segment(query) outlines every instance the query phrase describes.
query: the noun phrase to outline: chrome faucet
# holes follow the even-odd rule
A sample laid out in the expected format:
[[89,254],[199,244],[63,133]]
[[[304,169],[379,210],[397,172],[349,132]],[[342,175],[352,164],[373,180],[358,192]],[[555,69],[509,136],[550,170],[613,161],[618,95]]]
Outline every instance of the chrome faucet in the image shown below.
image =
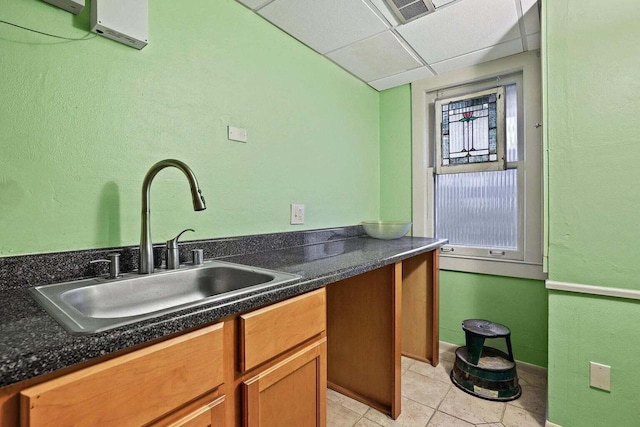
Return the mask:
[[172,159],[165,159],[154,164],[149,170],[144,179],[142,187],[142,210],[141,231],[139,269],[139,274],[149,274],[154,272],[154,260],[151,235],[150,230],[150,211],[149,207],[150,201],[150,187],[152,181],[159,171],[167,167],[175,167],[183,172],[189,182],[191,194],[193,202],[194,211],[200,211],[206,209],[205,202],[198,185],[197,179],[191,169],[184,163],[178,160]]

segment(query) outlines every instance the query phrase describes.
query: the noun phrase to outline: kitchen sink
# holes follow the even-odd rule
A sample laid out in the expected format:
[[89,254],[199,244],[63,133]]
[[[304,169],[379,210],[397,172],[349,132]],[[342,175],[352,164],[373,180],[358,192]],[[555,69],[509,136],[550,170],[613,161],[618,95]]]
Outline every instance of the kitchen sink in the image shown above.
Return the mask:
[[34,287],[29,290],[36,300],[64,327],[71,332],[83,334],[98,332],[184,309],[230,298],[300,279],[298,275],[218,261],[210,261],[199,267],[185,267],[181,269],[154,273],[149,275],[128,274],[116,279],[95,278]]

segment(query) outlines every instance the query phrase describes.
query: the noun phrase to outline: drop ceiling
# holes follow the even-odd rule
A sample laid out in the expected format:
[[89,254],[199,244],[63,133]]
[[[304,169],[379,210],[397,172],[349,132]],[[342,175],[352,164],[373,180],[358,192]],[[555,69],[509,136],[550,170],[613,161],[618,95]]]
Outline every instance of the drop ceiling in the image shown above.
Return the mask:
[[[400,2],[392,0],[236,0],[276,26],[378,90],[383,90],[429,77],[540,47],[540,20],[537,0],[404,0]],[[432,12],[404,23],[400,22],[390,5],[386,1],[411,5],[424,1]]]

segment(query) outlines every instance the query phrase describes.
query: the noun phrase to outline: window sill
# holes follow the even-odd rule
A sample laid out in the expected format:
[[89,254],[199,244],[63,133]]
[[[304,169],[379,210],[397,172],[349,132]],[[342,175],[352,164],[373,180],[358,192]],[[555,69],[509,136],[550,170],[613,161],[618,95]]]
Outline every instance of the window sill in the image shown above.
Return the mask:
[[529,279],[542,280],[547,279],[547,275],[543,270],[542,262],[538,264],[509,260],[486,259],[452,255],[440,253],[440,269],[445,270],[474,273],[503,276]]

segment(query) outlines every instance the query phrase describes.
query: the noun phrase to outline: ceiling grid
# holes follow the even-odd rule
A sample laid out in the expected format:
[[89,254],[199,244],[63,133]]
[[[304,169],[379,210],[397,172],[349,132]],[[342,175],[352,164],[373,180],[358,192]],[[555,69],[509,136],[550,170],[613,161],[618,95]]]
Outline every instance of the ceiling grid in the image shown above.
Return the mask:
[[[396,0],[237,0],[271,23],[329,59],[379,91],[435,75],[525,51],[539,48],[540,24],[538,0]],[[398,13],[413,5],[424,2],[428,10],[426,14],[411,18],[404,23]]]

